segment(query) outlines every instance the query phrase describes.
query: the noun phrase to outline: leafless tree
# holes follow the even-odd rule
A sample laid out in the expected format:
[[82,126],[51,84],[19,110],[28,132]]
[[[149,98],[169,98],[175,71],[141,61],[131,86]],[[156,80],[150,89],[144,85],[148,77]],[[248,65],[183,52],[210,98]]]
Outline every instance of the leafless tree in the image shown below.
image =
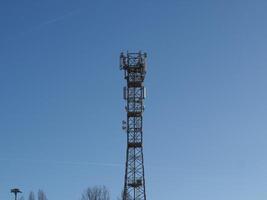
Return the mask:
[[86,189],[82,195],[82,196],[81,200],[110,200],[110,195],[108,189],[104,186],[93,186],[95,187],[90,187]]
[[39,190],[38,193],[38,200],[47,200],[46,194],[41,190]]
[[[121,195],[120,197],[117,197],[117,200],[123,200],[124,198],[123,199],[124,195],[124,190],[123,192],[122,190]],[[126,199],[128,200],[132,199],[131,198],[129,194],[126,194]]]
[[29,194],[29,196],[28,200],[35,200],[34,192],[32,190]]

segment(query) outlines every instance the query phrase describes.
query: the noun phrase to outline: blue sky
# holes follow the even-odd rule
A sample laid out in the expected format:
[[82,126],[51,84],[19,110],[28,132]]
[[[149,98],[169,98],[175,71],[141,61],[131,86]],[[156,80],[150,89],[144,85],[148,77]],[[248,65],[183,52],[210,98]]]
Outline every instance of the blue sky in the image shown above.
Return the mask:
[[126,139],[121,129],[121,122],[125,117],[122,95],[123,77],[118,67],[120,51],[137,51],[142,50],[148,52],[148,70],[146,82],[148,94],[144,119],[144,145],[147,195],[148,199],[159,200],[166,199],[197,200],[265,200],[267,196],[267,134],[267,95],[266,91],[267,59],[267,2],[263,0],[204,0],[142,1],[116,0],[110,1],[82,0],[70,1],[56,0],[38,1],[34,0],[20,1],[1,0],[0,5],[0,109],[0,199],[12,199],[9,189],[15,186],[22,188],[26,199],[30,190],[36,191],[40,188],[46,192],[49,200],[63,199],[68,200],[78,200],[86,187],[105,184],[110,190],[114,200],[119,194],[123,185]]

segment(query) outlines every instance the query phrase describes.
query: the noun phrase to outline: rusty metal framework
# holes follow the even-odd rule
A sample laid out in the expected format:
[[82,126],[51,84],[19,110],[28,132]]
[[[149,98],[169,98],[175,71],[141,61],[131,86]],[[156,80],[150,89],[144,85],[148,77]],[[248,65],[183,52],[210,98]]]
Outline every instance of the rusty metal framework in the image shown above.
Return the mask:
[[127,134],[127,143],[126,164],[124,185],[123,200],[146,200],[145,183],[144,169],[143,148],[143,122],[144,100],[146,96],[146,89],[144,86],[144,81],[146,73],[146,53],[138,52],[140,53],[129,53],[125,54],[121,53],[120,60],[120,69],[124,71],[124,77],[127,82],[127,86],[125,86],[123,91],[126,102],[125,109],[127,113],[127,120],[122,122],[123,128]]

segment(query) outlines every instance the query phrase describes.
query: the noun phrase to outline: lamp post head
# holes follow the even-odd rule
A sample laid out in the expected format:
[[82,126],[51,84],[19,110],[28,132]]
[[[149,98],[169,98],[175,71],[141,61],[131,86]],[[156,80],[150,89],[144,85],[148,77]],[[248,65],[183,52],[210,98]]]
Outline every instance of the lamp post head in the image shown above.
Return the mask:
[[14,189],[11,189],[11,193],[17,194],[18,193],[23,193],[19,190],[21,189],[16,188],[12,188]]
[[17,194],[19,193],[23,193],[19,190],[21,189],[16,188],[12,188],[14,189],[11,189],[11,193],[14,193],[15,196],[15,200],[17,200]]

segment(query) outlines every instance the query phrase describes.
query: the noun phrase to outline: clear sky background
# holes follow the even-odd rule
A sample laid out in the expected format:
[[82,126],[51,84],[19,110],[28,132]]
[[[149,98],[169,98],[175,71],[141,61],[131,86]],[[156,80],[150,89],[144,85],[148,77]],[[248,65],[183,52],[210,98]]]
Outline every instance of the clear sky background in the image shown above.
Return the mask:
[[148,52],[148,70],[146,82],[148,95],[144,117],[144,145],[147,194],[148,200],[267,200],[267,92],[267,2],[263,0],[141,0],[132,1],[126,0],[67,0],[25,0],[0,0],[0,7],[0,200],[10,200],[14,198],[9,192],[12,187],[20,187],[26,199],[30,190],[43,189],[50,200],[78,200],[85,187],[104,184],[110,189],[113,200],[119,195],[123,185],[126,139],[125,135],[121,129],[121,122],[125,117],[122,89],[125,83],[118,65],[121,51],[137,51],[142,50]]

